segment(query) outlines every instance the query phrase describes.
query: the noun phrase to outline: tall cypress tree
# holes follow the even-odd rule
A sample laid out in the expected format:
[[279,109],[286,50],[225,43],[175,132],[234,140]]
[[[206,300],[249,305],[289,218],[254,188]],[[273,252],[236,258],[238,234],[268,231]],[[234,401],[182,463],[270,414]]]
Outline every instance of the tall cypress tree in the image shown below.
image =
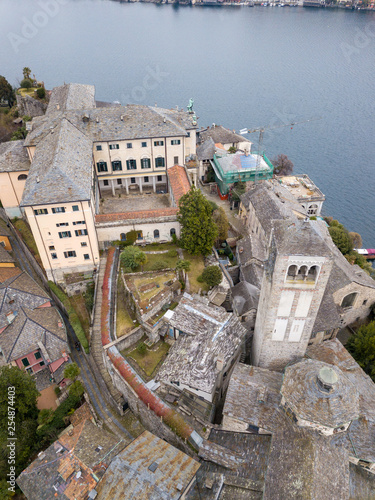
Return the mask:
[[208,255],[211,251],[218,232],[217,227],[212,217],[212,208],[210,204],[198,188],[193,185],[189,192],[180,198],[179,207],[178,220],[182,226],[180,239],[181,245],[184,248],[192,255]]

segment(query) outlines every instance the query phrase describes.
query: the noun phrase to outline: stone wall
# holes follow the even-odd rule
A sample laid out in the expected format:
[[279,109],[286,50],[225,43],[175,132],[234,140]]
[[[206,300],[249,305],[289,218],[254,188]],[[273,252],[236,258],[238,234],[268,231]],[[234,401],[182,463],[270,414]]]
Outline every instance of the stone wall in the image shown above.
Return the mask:
[[375,302],[375,288],[372,288],[358,284],[353,282],[342,288],[334,293],[333,296],[335,303],[339,306],[341,306],[343,299],[348,295],[352,293],[357,293],[353,306],[344,309],[340,307],[340,314],[343,320],[343,326],[349,325],[355,321],[364,319],[370,314],[370,308]]
[[118,338],[118,339],[105,346],[105,348],[108,348],[115,345],[119,351],[121,351],[128,348],[139,341],[144,335],[145,333],[142,327],[140,326],[130,332],[130,333]]

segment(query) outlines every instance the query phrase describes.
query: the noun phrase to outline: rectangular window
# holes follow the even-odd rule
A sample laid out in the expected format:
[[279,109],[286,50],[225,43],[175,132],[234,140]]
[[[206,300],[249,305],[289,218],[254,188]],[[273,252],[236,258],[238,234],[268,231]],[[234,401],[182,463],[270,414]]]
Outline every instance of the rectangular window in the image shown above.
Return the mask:
[[134,184],[136,183],[136,179],[135,178],[131,178],[131,183]]
[[117,179],[117,184],[120,185],[122,185],[122,179],[120,178]]
[[96,145],[96,150],[98,151],[102,151],[102,145]]
[[102,161],[101,162],[97,162],[97,167],[98,173],[102,172],[106,172],[108,171],[107,164],[106,162]]
[[87,247],[87,242],[81,242],[81,247]]
[[68,251],[64,252],[65,259],[66,258],[76,257],[76,252],[74,251]]
[[72,208],[73,211],[79,211],[79,206],[77,205],[73,205]]
[[179,161],[179,157],[177,156],[175,156],[174,159],[174,165],[178,165]]
[[190,132],[187,132],[187,137],[190,137]]
[[35,209],[34,212],[35,216],[36,215],[48,214],[48,210],[46,209]]
[[52,244],[50,247],[49,245],[49,250],[51,251],[55,250],[55,248]]
[[41,353],[40,352],[36,352],[35,354],[34,352],[35,359],[41,359]]
[[154,146],[164,146],[164,141],[158,140],[160,141],[154,141]]
[[138,168],[136,166],[136,161],[135,159],[131,159],[126,161],[127,166],[127,170],[130,170]]
[[56,208],[52,208],[52,212],[55,213],[65,213],[65,208],[63,207],[54,207]]
[[171,145],[180,145],[181,141],[179,139],[177,140],[171,140]]
[[141,147],[147,147],[147,142],[142,142],[141,145]]
[[71,235],[71,232],[69,231],[63,231],[65,232],[60,232],[58,233],[60,238],[67,238],[69,237],[70,239]]
[[58,223],[57,222],[56,227],[64,227],[69,225],[69,223]]
[[160,182],[162,181],[162,176],[160,175],[157,176],[157,181]]
[[88,234],[87,229],[78,229],[80,230],[75,230],[75,235],[78,236],[86,235]]
[[147,176],[144,177],[144,182],[147,183],[149,183],[149,177]]
[[109,147],[110,150],[119,149],[119,144],[110,144]]
[[127,143],[127,149],[132,149],[132,143]]
[[57,254],[54,252],[52,252],[51,255],[52,260],[53,260],[57,259]]
[[73,222],[73,225],[80,225],[85,224],[85,221],[77,221]]
[[151,168],[151,163],[149,158],[142,158],[141,161],[141,168],[143,169],[147,169]]
[[24,366],[26,367],[30,365],[30,364],[27,358],[24,358],[21,360]]
[[160,167],[164,167],[165,165],[165,159],[162,157],[157,157],[159,158],[155,158],[155,167],[160,168]]
[[104,186],[108,186],[109,185],[109,181],[108,180],[104,180],[103,183]]
[[90,257],[89,254],[84,254],[84,258],[85,260],[89,260]]
[[112,167],[113,171],[121,171],[122,169],[122,165],[121,161],[112,161]]

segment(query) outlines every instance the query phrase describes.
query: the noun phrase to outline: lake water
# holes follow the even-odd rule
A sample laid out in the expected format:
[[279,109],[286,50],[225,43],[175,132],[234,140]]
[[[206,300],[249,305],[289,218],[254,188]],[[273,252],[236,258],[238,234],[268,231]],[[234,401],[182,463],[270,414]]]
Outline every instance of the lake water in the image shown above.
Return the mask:
[[[297,173],[308,173],[327,197],[323,212],[337,218],[351,230],[361,233],[364,246],[375,247],[375,192],[374,171],[375,147],[374,101],[375,87],[375,15],[371,13],[297,8],[244,7],[224,8],[178,7],[166,5],[120,3],[103,0],[50,0],[48,12],[41,7],[47,0],[0,0],[0,72],[14,84],[21,79],[23,67],[27,64],[48,89],[68,81],[95,84],[97,100],[129,102],[170,107],[187,105],[189,98],[193,96],[200,125],[221,124],[232,129],[270,127],[316,118],[320,119],[288,127],[276,128],[265,133],[264,148],[269,158],[284,152],[293,162]],[[251,134],[250,139],[257,143],[259,134]]]

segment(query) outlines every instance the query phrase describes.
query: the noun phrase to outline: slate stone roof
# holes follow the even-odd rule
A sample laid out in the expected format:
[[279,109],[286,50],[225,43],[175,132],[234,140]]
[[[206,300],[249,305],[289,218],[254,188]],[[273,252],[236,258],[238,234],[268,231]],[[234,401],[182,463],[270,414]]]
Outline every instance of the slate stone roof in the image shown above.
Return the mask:
[[[66,329],[56,309],[49,307],[31,310],[24,307],[21,307],[12,323],[0,334],[0,344],[6,361],[10,362],[40,348],[40,344],[44,345],[45,352],[42,348],[42,356],[43,360],[46,364],[60,359],[68,350]],[[61,327],[57,326],[60,322]]]
[[171,380],[179,382],[212,395],[215,388],[217,377],[219,373],[216,364],[217,359],[221,358],[225,367],[238,349],[246,334],[246,330],[234,315],[226,312],[224,308],[215,306],[206,302],[190,298],[185,293],[179,304],[173,312],[174,314],[163,319],[186,335],[180,335],[169,351],[168,356],[157,375],[156,379],[169,384]]
[[72,429],[72,435],[64,434],[48,448],[21,473],[17,480],[18,485],[29,500],[50,500],[55,498],[59,500],[86,500],[90,491],[95,489],[98,481],[103,475],[112,460],[126,445],[124,441],[97,427],[90,420],[85,420]]
[[[212,454],[202,461],[201,467],[197,472],[195,484],[187,496],[187,500],[213,500],[218,498],[232,500],[261,500],[263,496],[263,491],[271,440],[270,436],[225,431],[217,429],[212,429],[207,443],[212,449]],[[235,457],[235,470],[220,464],[227,460],[228,455]]]
[[0,264],[6,264],[15,263],[15,261],[14,259],[6,249],[1,245],[0,246]]
[[[156,138],[182,136],[187,136],[187,131],[196,128],[192,123],[191,115],[183,111],[169,110],[141,105],[127,104],[129,105],[89,109],[84,109],[80,111],[67,111],[38,117],[33,120],[33,129],[28,135],[25,141],[25,145],[36,145],[48,134],[51,127],[55,128],[64,117],[93,142],[140,139],[147,138]],[[83,119],[84,114],[88,116],[88,120]]]
[[197,145],[196,149],[197,159],[201,161],[206,160],[213,160],[215,151],[216,151],[215,142],[211,139],[213,138],[209,137],[202,143],[198,145]]
[[4,221],[0,221],[0,236],[7,236],[7,237],[11,236],[10,232],[5,225]]
[[18,311],[21,307],[25,307],[29,309],[34,309],[46,304],[51,300],[47,293],[26,273],[16,268],[17,272],[15,275],[10,277],[2,283],[0,285],[0,328],[9,324],[5,316],[11,311]]
[[256,235],[250,234],[238,241],[237,246],[237,252],[239,259],[239,264],[242,266],[248,263],[251,259],[255,259],[259,261],[265,261],[267,257],[266,250],[259,238]]
[[173,196],[177,206],[181,197],[187,193],[190,189],[190,184],[184,167],[176,165],[167,170],[167,174],[170,182],[170,187],[173,193]]
[[95,108],[95,87],[91,85],[75,84],[69,83],[71,84],[64,84],[63,86],[55,87],[52,91],[46,113],[48,115],[57,111],[76,110],[81,110]]
[[215,144],[217,143],[226,144],[233,143],[235,144],[241,142],[249,142],[249,145],[251,145],[250,141],[244,137],[228,129],[227,129],[220,125],[216,125],[198,133],[201,141],[204,142],[211,138]]
[[92,142],[66,119],[62,119],[45,137],[37,147],[33,159],[32,168],[26,182],[20,206],[34,206],[52,203],[72,202],[82,200],[89,200],[91,196],[92,178],[93,174],[92,163]]
[[[295,414],[298,417],[310,422],[332,428],[336,428],[343,424],[359,418],[359,395],[355,386],[338,368],[316,360],[307,359],[302,362],[290,366],[285,369],[281,393],[285,399],[287,404]],[[326,392],[319,387],[318,378],[321,371],[328,368],[337,377],[337,381],[333,384],[333,388],[331,392]]]
[[16,141],[11,141],[3,143],[0,143],[0,173],[3,172],[28,171],[30,167],[30,163],[27,151],[24,145],[24,140],[20,140]]
[[113,460],[96,488],[98,493],[97,500],[178,500],[193,478],[200,466],[199,462],[147,431],[145,431],[131,443]]
[[260,290],[255,286],[247,282],[240,282],[231,289],[234,306],[239,316],[245,314],[252,309],[257,309],[259,300]]
[[262,280],[264,269],[261,264],[257,263],[258,262],[254,262],[249,264],[241,266],[240,275],[241,279],[255,286],[260,289],[261,288]]

